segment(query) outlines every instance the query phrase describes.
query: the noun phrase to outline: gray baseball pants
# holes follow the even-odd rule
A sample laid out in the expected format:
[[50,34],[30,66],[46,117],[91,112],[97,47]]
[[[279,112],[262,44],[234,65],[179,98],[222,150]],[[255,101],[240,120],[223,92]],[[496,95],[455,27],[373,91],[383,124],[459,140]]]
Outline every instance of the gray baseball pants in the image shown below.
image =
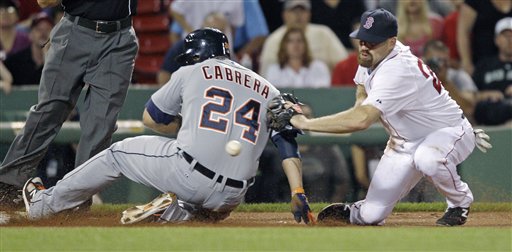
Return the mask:
[[140,136],[132,138],[128,138],[112,145],[69,173],[52,188],[36,192],[29,207],[28,214],[30,219],[37,219],[76,207],[112,183],[123,175],[133,181],[158,190],[162,192],[172,192],[176,194],[178,199],[195,206],[221,212],[229,212],[236,208],[242,201],[248,187],[236,188],[225,185],[225,179],[220,183],[205,176],[194,169],[196,162],[188,163],[182,155],[176,140],[159,136]]
[[133,28],[128,28],[110,33],[100,33],[77,24],[78,18],[73,23],[65,16],[53,29],[50,35],[50,48],[47,54],[39,87],[38,104],[31,107],[25,126],[14,140],[0,168],[0,182],[20,187],[32,176],[38,164],[45,154],[48,146],[57,135],[62,125],[75,105],[85,84],[89,85],[85,98],[80,117],[81,135],[75,162],[75,167],[81,164],[110,145],[116,122],[130,84],[135,58],[138,48],[138,42]]

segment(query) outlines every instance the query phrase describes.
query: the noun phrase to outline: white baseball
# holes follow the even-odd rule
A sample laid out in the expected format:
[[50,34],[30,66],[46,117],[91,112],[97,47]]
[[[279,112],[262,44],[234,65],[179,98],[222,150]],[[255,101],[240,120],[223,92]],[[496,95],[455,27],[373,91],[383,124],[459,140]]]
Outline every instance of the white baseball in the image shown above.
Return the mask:
[[225,149],[228,154],[232,156],[236,156],[240,154],[241,150],[241,144],[239,141],[235,140],[231,140],[226,144]]

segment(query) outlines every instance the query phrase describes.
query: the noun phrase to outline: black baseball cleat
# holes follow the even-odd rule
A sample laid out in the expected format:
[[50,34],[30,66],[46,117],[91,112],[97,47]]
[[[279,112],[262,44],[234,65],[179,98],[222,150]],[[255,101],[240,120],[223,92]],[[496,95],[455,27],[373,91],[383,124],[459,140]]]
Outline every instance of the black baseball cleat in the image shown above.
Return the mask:
[[28,213],[32,202],[32,200],[36,192],[42,190],[46,189],[43,184],[41,179],[39,177],[36,177],[29,179],[25,184],[22,190],[24,203],[25,203],[26,212]]
[[445,213],[441,218],[436,221],[436,224],[442,226],[456,226],[465,224],[468,217],[469,211],[470,213],[470,208],[454,207],[456,208],[448,208]]
[[351,204],[341,203],[335,203],[330,205],[329,205],[322,209],[319,213],[317,219],[319,223],[324,222],[333,222],[331,221],[350,223],[350,208]]

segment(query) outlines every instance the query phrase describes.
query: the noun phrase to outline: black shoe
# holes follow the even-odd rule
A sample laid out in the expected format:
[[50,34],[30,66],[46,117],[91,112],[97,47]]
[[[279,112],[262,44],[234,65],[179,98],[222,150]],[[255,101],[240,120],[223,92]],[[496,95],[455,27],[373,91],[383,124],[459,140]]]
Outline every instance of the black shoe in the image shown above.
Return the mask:
[[439,219],[436,222],[437,225],[446,226],[454,226],[461,225],[465,224],[468,217],[469,211],[470,213],[470,208],[454,207],[456,208],[448,208],[443,216]]
[[24,203],[25,203],[26,212],[28,213],[34,196],[36,192],[42,190],[46,189],[43,184],[41,179],[39,177],[35,177],[28,180],[25,184],[22,190]]
[[321,210],[319,213],[317,218],[319,223],[321,222],[338,221],[344,222],[346,223],[350,223],[350,204],[340,203],[335,203],[330,205],[329,205]]
[[22,192],[21,189],[13,185],[8,184],[0,182],[0,207],[12,209],[21,208],[23,205],[23,201],[21,197]]

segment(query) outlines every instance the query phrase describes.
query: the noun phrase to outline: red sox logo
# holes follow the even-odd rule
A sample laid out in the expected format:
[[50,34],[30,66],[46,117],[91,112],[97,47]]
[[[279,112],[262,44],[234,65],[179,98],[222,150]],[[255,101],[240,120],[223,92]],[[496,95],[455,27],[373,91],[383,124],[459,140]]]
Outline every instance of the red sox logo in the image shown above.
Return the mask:
[[374,23],[374,18],[372,17],[368,17],[364,25],[363,26],[364,28],[369,29],[371,28],[373,23]]

